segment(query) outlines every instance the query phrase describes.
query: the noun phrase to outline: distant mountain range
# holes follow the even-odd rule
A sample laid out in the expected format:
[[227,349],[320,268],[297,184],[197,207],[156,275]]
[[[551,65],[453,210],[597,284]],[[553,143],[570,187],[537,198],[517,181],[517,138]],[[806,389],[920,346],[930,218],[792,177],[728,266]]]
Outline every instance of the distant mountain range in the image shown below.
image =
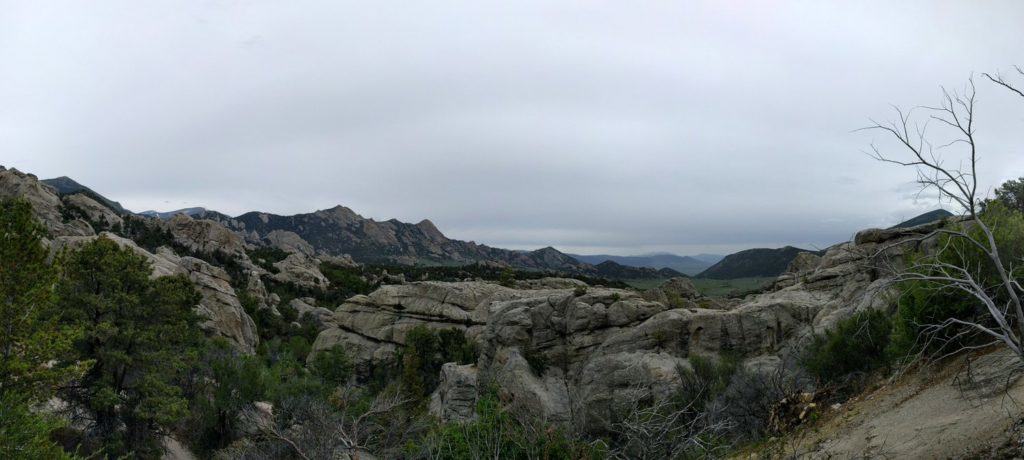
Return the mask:
[[608,260],[625,266],[638,267],[646,267],[656,269],[668,268],[686,275],[695,275],[703,271],[722,259],[725,256],[702,254],[703,259],[693,256],[682,256],[665,253],[631,256],[601,255],[586,255],[568,254],[572,257],[582,262],[597,265]]
[[[234,217],[200,207],[187,208],[169,212],[145,211],[137,214],[154,218],[169,219],[178,214],[185,214],[194,218],[214,220],[243,235],[251,242],[260,243],[271,232],[293,232],[306,241],[319,252],[331,255],[349,255],[355,260],[363,263],[417,265],[465,265],[477,263],[496,263],[524,269],[546,270],[612,279],[655,279],[689,275],[701,278],[722,279],[779,276],[799,252],[817,252],[788,246],[776,249],[759,248],[746,250],[726,256],[707,254],[680,256],[666,253],[632,256],[596,255],[574,255],[563,253],[551,247],[530,251],[509,250],[447,238],[429,219],[413,224],[396,220],[378,221],[363,217],[347,207],[338,206],[329,209],[308,213],[285,216],[261,212],[251,212]],[[130,213],[118,203],[65,176],[42,181],[64,195],[83,193],[120,214]],[[953,214],[940,209],[919,216],[899,224],[894,228],[921,225]]]
[[207,208],[199,207],[193,207],[189,208],[185,208],[173,211],[165,212],[161,212],[150,210],[136,213],[140,215],[162,219],[169,219],[174,216],[180,214],[191,216],[197,216],[208,212]]

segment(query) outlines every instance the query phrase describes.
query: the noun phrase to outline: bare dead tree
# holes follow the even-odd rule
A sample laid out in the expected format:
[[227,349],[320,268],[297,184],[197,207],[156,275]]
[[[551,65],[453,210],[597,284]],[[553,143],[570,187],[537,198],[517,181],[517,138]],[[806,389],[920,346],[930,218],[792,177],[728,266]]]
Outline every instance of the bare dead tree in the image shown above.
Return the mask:
[[[732,427],[734,422],[726,418],[714,417],[710,411],[698,404],[699,394],[686,403],[667,395],[659,395],[644,387],[638,386],[623,391],[620,397],[617,420],[610,424],[610,430],[618,438],[612,444],[609,454],[611,458],[636,459],[691,458],[694,454],[711,457],[723,447],[718,443]],[[709,391],[706,387],[700,391]]]
[[354,387],[341,387],[332,398],[332,404],[313,398],[302,398],[292,402],[293,406],[280,412],[291,412],[291,418],[279,413],[268,413],[255,408],[244,410],[240,416],[262,436],[262,440],[240,447],[238,451],[231,451],[227,455],[248,458],[278,458],[289,453],[302,459],[319,458],[335,458],[344,454],[356,460],[364,453],[372,451],[381,451],[400,444],[410,427],[416,427],[415,421],[408,423],[401,413],[412,401],[400,391],[385,391],[373,397],[369,402],[364,404],[364,395]]
[[[997,73],[994,75],[987,73],[982,74],[992,82],[1012,92],[1021,97],[1024,97],[1024,91],[1020,90],[1013,84],[1006,81],[1001,74]],[[1022,77],[1024,77],[1024,69],[1020,66],[1014,66],[1015,70]]]
[[[916,261],[894,274],[893,282],[922,281],[938,287],[965,293],[979,302],[988,321],[967,321],[957,318],[948,318],[940,324],[929,325],[929,331],[958,327],[988,336],[1012,350],[1019,359],[1024,360],[1021,341],[1024,336],[1024,306],[1021,301],[1024,291],[1019,280],[1015,279],[1013,261],[1004,260],[992,228],[979,214],[981,203],[977,173],[978,155],[975,120],[976,88],[972,77],[962,90],[951,91],[944,88],[941,105],[933,107],[919,107],[906,111],[896,108],[897,119],[887,123],[873,122],[863,130],[880,131],[896,142],[903,154],[895,156],[886,155],[873,142],[869,154],[878,161],[915,169],[919,193],[936,192],[940,199],[953,204],[961,210],[961,222],[957,225],[942,226],[910,240],[915,242],[940,240],[946,242],[933,254]],[[967,250],[981,252],[985,263],[973,265],[964,256]],[[1001,86],[1014,90],[1012,86],[999,77],[985,76]],[[989,270],[995,271],[997,282],[990,282],[982,273]],[[939,256],[954,251],[954,264]],[[930,126],[938,126],[939,134],[929,130]]]
[[337,428],[338,439],[346,451],[353,453],[354,458],[358,458],[358,452],[368,447],[367,442],[372,439],[382,440],[391,437],[396,434],[393,424],[396,420],[395,414],[414,401],[398,389],[384,391],[375,396],[365,409],[353,411],[351,407],[359,398],[359,394],[362,390],[352,386],[347,386],[339,389],[334,398],[339,404],[343,414]]

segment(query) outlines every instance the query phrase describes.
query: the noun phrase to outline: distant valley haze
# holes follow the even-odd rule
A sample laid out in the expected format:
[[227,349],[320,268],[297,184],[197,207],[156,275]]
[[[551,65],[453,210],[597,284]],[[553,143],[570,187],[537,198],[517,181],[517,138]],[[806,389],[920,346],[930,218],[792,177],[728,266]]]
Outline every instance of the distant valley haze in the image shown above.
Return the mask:
[[[1024,9],[1021,2],[910,2],[668,2],[637,8],[614,2],[374,2],[373,9],[356,2],[12,2],[0,0],[0,164],[48,178],[68,176],[134,212],[202,207],[236,217],[252,210],[292,216],[342,205],[376,221],[431,222],[449,238],[512,249],[554,248],[575,255],[641,256],[664,253],[694,258],[672,262],[687,273],[719,262],[697,254],[730,254],[749,248],[826,248],[867,227],[887,227],[948,204],[919,194],[908,170],[883,165],[863,153],[883,136],[855,129],[894,116],[890,104],[906,107],[936,102],[944,87],[960,89],[973,72],[1009,71],[1024,53],[1020,32]],[[979,141],[986,146],[978,173],[986,190],[1024,172],[1024,155],[1010,148],[1024,141],[1013,102],[991,85],[978,85]]]

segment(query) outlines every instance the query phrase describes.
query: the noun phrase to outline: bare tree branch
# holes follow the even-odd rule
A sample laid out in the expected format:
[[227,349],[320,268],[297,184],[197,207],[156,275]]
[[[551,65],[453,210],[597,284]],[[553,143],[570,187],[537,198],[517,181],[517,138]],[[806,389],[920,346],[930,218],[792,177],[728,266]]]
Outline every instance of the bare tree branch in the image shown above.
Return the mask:
[[[904,154],[899,157],[888,156],[872,143],[869,155],[881,162],[915,168],[920,193],[930,190],[936,191],[940,198],[958,204],[962,217],[952,226],[939,226],[915,237],[905,238],[880,248],[874,255],[883,259],[898,245],[945,239],[945,243],[924,258],[900,269],[893,269],[892,283],[918,281],[933,284],[940,290],[952,289],[968,294],[979,302],[989,322],[982,323],[950,318],[933,325],[926,325],[924,331],[933,333],[951,327],[962,327],[990,337],[1003,344],[1023,360],[1024,310],[1021,299],[1024,294],[1020,281],[1014,278],[1012,266],[1004,262],[992,228],[979,215],[982,201],[979,196],[977,172],[978,154],[974,123],[975,117],[976,89],[972,77],[962,91],[948,91],[944,87],[940,106],[914,108],[928,112],[927,119],[922,122],[915,117],[915,110],[906,111],[896,108],[897,120],[885,124],[876,122],[862,130],[878,130],[895,140]],[[967,247],[982,253],[984,266],[996,273],[998,282],[986,286],[981,275],[982,267],[972,267],[967,254]],[[933,142],[927,128],[929,122],[937,122],[951,137],[942,142]],[[998,75],[983,74],[987,79],[1024,97],[1022,93]],[[947,166],[943,154],[961,158],[957,166]],[[942,256],[954,256],[954,263],[943,260]],[[1024,69],[1017,67],[1017,71],[1024,76]]]

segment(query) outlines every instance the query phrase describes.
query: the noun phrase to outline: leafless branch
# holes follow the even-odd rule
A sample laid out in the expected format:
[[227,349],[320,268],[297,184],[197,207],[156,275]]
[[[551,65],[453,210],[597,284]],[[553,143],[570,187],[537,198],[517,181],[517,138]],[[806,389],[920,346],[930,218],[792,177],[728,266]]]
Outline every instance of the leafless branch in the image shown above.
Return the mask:
[[[935,286],[939,290],[952,289],[969,295],[979,303],[988,321],[976,322],[952,317],[937,324],[922,326],[925,333],[933,333],[950,328],[960,328],[988,336],[1004,345],[1024,361],[1021,339],[1024,335],[1024,307],[1020,301],[1024,292],[1019,281],[1013,278],[1013,266],[1004,262],[992,227],[979,216],[980,203],[977,173],[978,153],[975,135],[975,114],[976,92],[972,78],[961,92],[943,89],[941,105],[915,108],[928,114],[922,122],[915,114],[915,110],[906,111],[896,108],[897,120],[887,123],[874,122],[864,130],[878,130],[895,140],[904,154],[895,157],[885,154],[872,143],[870,155],[880,162],[915,168],[920,192],[934,190],[943,198],[955,203],[961,208],[962,217],[955,225],[940,225],[919,234],[883,246],[875,253],[875,257],[886,256],[899,245],[943,240],[944,244],[908,266],[893,270],[892,283],[916,281]],[[982,267],[972,266],[967,253],[968,248],[980,252],[986,269],[990,269],[998,275],[998,282],[986,284],[981,273]],[[942,142],[935,142],[927,129],[929,122],[935,122],[952,136]],[[984,74],[991,81],[1024,96],[1001,77]],[[947,166],[945,154],[960,158],[957,166]],[[955,333],[952,338],[961,338],[961,333]],[[1024,76],[1024,71],[1018,66],[1017,71]],[[953,147],[960,147],[957,151],[949,152]],[[952,257],[952,263],[944,257]]]

